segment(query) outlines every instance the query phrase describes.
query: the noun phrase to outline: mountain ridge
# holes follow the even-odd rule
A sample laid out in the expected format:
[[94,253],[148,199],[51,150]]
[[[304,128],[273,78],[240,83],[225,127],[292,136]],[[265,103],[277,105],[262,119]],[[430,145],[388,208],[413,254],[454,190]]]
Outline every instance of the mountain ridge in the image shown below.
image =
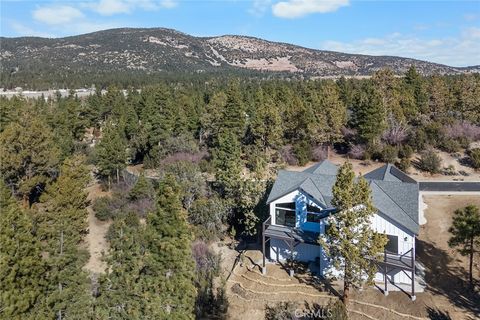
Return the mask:
[[0,37],[1,45],[0,52],[1,72],[8,75],[1,80],[4,86],[4,78],[12,78],[15,73],[42,77],[43,74],[67,73],[84,74],[95,72],[130,72],[134,71],[152,74],[165,72],[176,73],[190,73],[248,71],[282,75],[286,77],[323,77],[332,78],[344,76],[355,77],[368,76],[381,68],[389,68],[399,75],[404,73],[411,65],[415,65],[418,71],[424,75],[441,74],[458,74],[480,71],[480,66],[454,67],[426,61],[394,56],[373,56],[307,48],[283,42],[275,42],[251,36],[229,35],[201,37],[193,36],[174,29],[162,28],[116,28],[60,38],[20,37],[14,38]]

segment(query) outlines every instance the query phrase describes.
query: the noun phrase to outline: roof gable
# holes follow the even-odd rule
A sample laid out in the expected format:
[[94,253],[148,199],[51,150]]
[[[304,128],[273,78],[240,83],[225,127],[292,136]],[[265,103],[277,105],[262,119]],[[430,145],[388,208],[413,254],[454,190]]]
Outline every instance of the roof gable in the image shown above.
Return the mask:
[[368,173],[363,176],[367,179],[377,180],[390,181],[402,182],[409,183],[416,183],[416,181],[394,166],[390,164],[387,164],[383,166],[372,171]]
[[334,164],[328,160],[324,160],[304,170],[303,172],[308,173],[314,174],[331,175],[336,175],[338,171],[338,167]]

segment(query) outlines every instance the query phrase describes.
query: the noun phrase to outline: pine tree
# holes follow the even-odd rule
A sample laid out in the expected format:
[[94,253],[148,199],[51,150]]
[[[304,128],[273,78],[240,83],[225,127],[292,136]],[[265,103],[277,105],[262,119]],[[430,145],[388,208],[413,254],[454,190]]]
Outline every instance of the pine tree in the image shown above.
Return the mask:
[[380,135],[384,130],[386,126],[385,122],[386,116],[386,112],[382,104],[382,99],[378,92],[374,87],[371,82],[365,82],[361,89],[357,91],[354,100],[352,119],[351,119],[353,127],[357,129],[359,137],[365,142],[373,143],[379,139]]
[[148,314],[145,314],[145,306],[146,302],[144,298],[145,294],[144,290],[150,290],[150,288],[142,288],[141,278],[145,276],[145,258],[147,254],[144,238],[145,228],[139,224],[138,216],[134,213],[130,213],[125,216],[115,219],[108,233],[108,238],[110,246],[109,253],[107,259],[108,267],[106,275],[101,278],[100,294],[95,303],[95,315],[101,319],[148,319]]
[[86,317],[90,313],[91,298],[89,291],[89,282],[86,274],[82,269],[88,258],[88,253],[79,247],[87,231],[87,194],[84,190],[90,178],[88,170],[84,164],[85,159],[81,155],[66,160],[61,168],[60,175],[56,181],[47,187],[45,192],[40,199],[42,204],[38,209],[36,216],[38,231],[44,245],[43,249],[48,255],[45,261],[48,269],[47,278],[48,284],[45,302],[45,315],[53,311],[57,319]]
[[238,82],[234,81],[228,84],[226,92],[227,98],[222,118],[221,125],[220,133],[231,132],[240,142],[243,138],[245,133],[246,125],[246,117],[245,106],[242,100],[241,96]]
[[410,113],[413,117],[419,112],[426,112],[428,103],[428,94],[425,82],[421,75],[417,71],[413,64],[408,70],[405,76],[405,82],[409,90],[412,94],[414,99],[415,105],[413,109]]
[[255,108],[250,125],[250,131],[255,144],[265,152],[269,148],[278,148],[280,144],[283,135],[282,120],[278,108],[274,103],[273,99],[263,93],[263,90],[259,89],[256,93]]
[[454,214],[452,225],[449,229],[449,231],[452,235],[448,243],[450,247],[459,247],[458,251],[464,256],[469,256],[469,282],[472,287],[473,285],[473,261],[475,252],[478,252],[475,247],[480,245],[480,212],[479,208],[473,205],[469,205],[462,209],[457,209]]
[[380,97],[381,103],[387,117],[395,120],[401,122],[405,120],[405,116],[400,104],[400,83],[394,72],[390,69],[383,69],[374,73],[372,77],[372,82],[374,86]]
[[216,169],[216,181],[218,185],[226,195],[233,195],[237,189],[241,178],[241,170],[242,166],[241,155],[241,145],[233,132],[227,131],[219,134],[216,148],[212,151],[213,159],[213,163]]
[[145,177],[144,173],[141,173],[137,181],[129,193],[129,198],[132,200],[151,199],[154,197],[154,190],[152,185],[150,181]]
[[31,218],[28,214],[17,205],[16,201],[12,198],[11,192],[0,179],[0,294],[0,319],[34,319],[34,309],[39,299],[44,294],[45,278],[45,267],[42,257],[41,246],[39,241],[33,233],[33,226]]
[[160,184],[158,194],[157,208],[156,212],[148,216],[146,228],[146,246],[149,253],[145,260],[145,276],[141,280],[144,290],[144,297],[146,301],[145,312],[148,317],[153,319],[193,319],[196,294],[194,283],[194,263],[191,250],[191,243],[192,235],[186,221],[186,213],[182,210],[179,195],[179,189],[172,176],[168,175]]
[[341,166],[332,190],[333,195],[332,204],[338,211],[329,217],[325,235],[320,237],[319,242],[330,259],[332,268],[339,271],[344,282],[344,289],[343,298],[345,303],[348,299],[350,287],[358,288],[372,281],[377,269],[373,260],[377,259],[382,252],[387,241],[385,236],[377,233],[370,228],[370,221],[376,210],[372,205],[371,191],[367,181],[361,177],[356,181],[351,163],[347,162]]
[[24,206],[29,205],[31,196],[54,176],[59,162],[59,150],[54,143],[52,132],[48,125],[39,117],[27,112],[21,116],[18,122],[11,123],[0,135],[0,172],[5,182],[9,185],[14,186],[15,190],[23,197]]
[[103,132],[102,140],[100,142],[96,147],[96,164],[101,175],[109,178],[116,175],[117,184],[119,181],[119,175],[121,169],[125,168],[127,159],[126,144],[126,140],[122,126],[118,124],[109,122],[106,126]]
[[321,138],[318,139],[318,142],[326,142],[331,146],[332,144],[340,141],[342,137],[341,129],[345,126],[347,117],[347,110],[340,97],[340,95],[337,85],[332,81],[328,81],[323,83],[320,89],[320,101],[318,113],[323,113],[325,117],[317,117],[317,125],[320,129]]

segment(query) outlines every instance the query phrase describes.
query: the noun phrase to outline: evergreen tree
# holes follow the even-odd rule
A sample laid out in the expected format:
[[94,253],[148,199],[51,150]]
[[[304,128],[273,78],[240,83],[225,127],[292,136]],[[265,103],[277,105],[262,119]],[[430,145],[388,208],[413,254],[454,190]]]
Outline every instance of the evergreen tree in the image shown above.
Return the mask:
[[449,229],[449,231],[452,235],[448,242],[450,247],[459,247],[458,251],[464,256],[469,256],[469,282],[472,287],[473,285],[473,261],[475,252],[479,251],[475,248],[480,245],[480,212],[479,208],[473,205],[469,205],[462,209],[457,209],[454,214],[452,225]]
[[149,253],[145,259],[145,275],[141,280],[144,291],[146,318],[159,319],[193,319],[196,294],[194,283],[194,262],[192,257],[191,244],[192,235],[186,221],[186,212],[182,210],[179,195],[179,189],[172,176],[167,175],[164,180],[160,183],[157,200],[157,208],[156,212],[148,216],[145,233],[146,237],[146,246]]
[[87,275],[82,269],[88,258],[88,253],[79,247],[87,231],[87,194],[84,190],[90,178],[88,170],[84,164],[85,159],[81,155],[66,160],[61,168],[60,175],[57,181],[47,187],[41,198],[42,205],[36,214],[36,219],[38,227],[38,233],[44,244],[44,250],[48,255],[45,261],[48,268],[47,278],[48,284],[46,295],[44,311],[46,315],[54,311],[56,319],[73,318],[84,318],[90,314],[91,297],[89,291],[90,287]]
[[144,173],[141,173],[137,181],[129,193],[129,198],[132,200],[151,199],[153,198],[154,194],[154,190],[152,185],[150,181],[145,177]]
[[5,319],[35,319],[33,310],[38,301],[44,293],[45,279],[45,266],[42,257],[42,252],[40,243],[33,233],[33,226],[31,218],[27,213],[20,208],[12,197],[10,191],[1,180],[0,183],[0,295],[0,318]]
[[219,187],[228,195],[233,195],[237,190],[241,177],[242,164],[241,155],[241,145],[233,132],[228,131],[219,133],[217,147],[213,150],[213,158],[212,160],[216,170],[216,181]]
[[323,123],[317,123],[318,126],[322,126],[322,137],[319,142],[326,142],[330,145],[341,140],[342,136],[341,129],[346,125],[347,112],[346,108],[341,99],[338,88],[333,81],[327,81],[320,87],[320,110],[317,112],[323,112],[324,116]]
[[255,109],[251,120],[250,131],[255,144],[265,152],[268,148],[277,148],[280,144],[283,135],[282,120],[278,108],[274,103],[273,99],[265,95],[261,89],[259,89],[256,94]]
[[391,69],[383,69],[374,73],[372,77],[372,81],[376,91],[380,97],[382,107],[385,111],[384,115],[388,118],[394,119],[397,121],[401,122],[405,120],[404,112],[400,104],[400,85],[399,80]]
[[26,112],[21,117],[18,122],[11,123],[0,135],[0,172],[7,184],[14,187],[17,192],[23,197],[24,207],[28,204],[34,194],[55,175],[59,161],[59,150],[54,143],[53,136],[51,130],[48,126],[40,117]]
[[229,132],[233,134],[240,142],[243,138],[245,133],[246,125],[246,117],[245,106],[242,100],[241,96],[238,82],[234,81],[228,84],[226,92],[227,99],[223,113],[220,132],[222,133]]
[[353,127],[357,129],[359,137],[365,142],[372,143],[379,139],[380,135],[384,130],[386,126],[385,122],[386,114],[382,104],[382,99],[378,92],[374,87],[371,82],[365,82],[361,89],[357,91],[355,96],[352,117],[351,119]]
[[146,303],[144,289],[149,290],[151,289],[142,287],[141,278],[145,276],[145,258],[147,254],[144,236],[145,228],[139,224],[138,216],[134,213],[130,213],[115,220],[109,229],[107,237],[110,245],[109,254],[107,258],[108,269],[106,270],[107,274],[101,278],[100,294],[96,301],[95,312],[97,317],[101,319],[148,319],[149,314],[145,314],[145,305]]
[[433,76],[430,81],[429,90],[429,109],[427,112],[434,120],[438,120],[446,117],[448,113],[452,106],[452,98],[451,93],[444,79],[438,76]]
[[350,288],[360,287],[372,281],[377,269],[375,261],[383,251],[387,241],[385,235],[379,234],[371,229],[370,222],[376,211],[372,204],[371,191],[367,181],[362,177],[356,180],[351,163],[347,162],[341,166],[332,190],[333,195],[332,204],[336,209],[335,213],[328,218],[328,225],[325,234],[318,240],[330,259],[332,268],[340,272],[340,276],[344,282],[344,290],[343,295],[344,303],[348,300]]
[[126,146],[126,141],[123,128],[119,124],[108,122],[104,130],[102,138],[100,142],[96,147],[96,164],[101,175],[109,178],[116,175],[117,183],[119,182],[119,174],[121,169],[125,168],[127,159]]
[[417,71],[413,64],[408,70],[405,76],[405,82],[410,93],[412,93],[414,100],[414,108],[409,113],[414,116],[419,112],[424,112],[427,110],[428,100],[428,94],[426,86],[425,81]]

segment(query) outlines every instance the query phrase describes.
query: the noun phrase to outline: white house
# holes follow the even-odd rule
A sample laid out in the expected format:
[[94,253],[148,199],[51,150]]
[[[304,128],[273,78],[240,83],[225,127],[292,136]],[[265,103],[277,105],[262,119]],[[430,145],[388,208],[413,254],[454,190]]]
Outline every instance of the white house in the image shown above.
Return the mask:
[[[284,261],[288,259],[307,262],[312,261],[319,261],[320,275],[324,276],[329,266],[329,260],[318,243],[319,235],[325,232],[326,218],[330,215],[335,213],[335,208],[331,207],[332,193],[332,188],[336,180],[337,167],[326,160],[301,172],[297,172],[281,170],[278,175],[267,201],[269,205],[270,215],[263,225],[264,273],[266,258],[277,261]],[[387,235],[389,241],[385,249],[383,263],[378,265],[379,271],[374,280],[385,285],[385,294],[388,294],[388,283],[411,285],[412,293],[412,299],[415,299],[414,288],[415,260],[415,239],[419,232],[418,213],[418,183],[394,166],[388,164],[365,175],[372,191],[373,204],[378,211],[371,219],[371,227],[376,231]]]

